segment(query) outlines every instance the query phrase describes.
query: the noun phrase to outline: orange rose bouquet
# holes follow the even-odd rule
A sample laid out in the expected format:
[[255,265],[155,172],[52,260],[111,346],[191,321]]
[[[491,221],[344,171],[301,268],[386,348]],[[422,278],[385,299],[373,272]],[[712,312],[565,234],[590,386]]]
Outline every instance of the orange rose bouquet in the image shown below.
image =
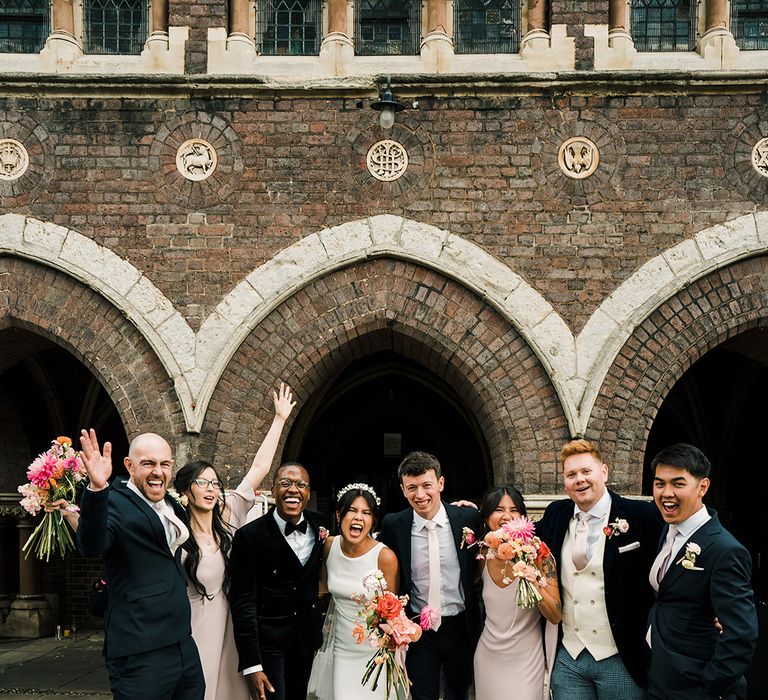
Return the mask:
[[75,512],[79,510],[73,503],[80,488],[85,482],[86,472],[79,453],[73,449],[70,438],[62,436],[53,441],[49,450],[39,455],[28,468],[27,475],[28,483],[19,486],[17,490],[23,497],[20,502],[22,507],[33,516],[42,510],[46,510],[42,520],[29,537],[22,550],[27,556],[32,550],[38,558],[50,561],[51,554],[63,556],[75,548],[70,530],[65,522],[62,514],[58,509],[51,511],[47,510],[54,501],[61,499],[69,501],[68,511]]
[[410,643],[419,640],[422,629],[405,615],[405,607],[408,602],[408,596],[397,596],[387,589],[387,584],[382,572],[376,568],[363,578],[364,593],[355,596],[354,600],[362,606],[358,614],[362,621],[353,628],[353,635],[357,643],[364,643],[367,639],[374,650],[373,656],[367,664],[361,683],[365,686],[372,678],[372,691],[377,689],[381,674],[385,671],[387,699],[394,689],[396,697],[401,694],[406,696],[411,683],[405,669],[405,654]]

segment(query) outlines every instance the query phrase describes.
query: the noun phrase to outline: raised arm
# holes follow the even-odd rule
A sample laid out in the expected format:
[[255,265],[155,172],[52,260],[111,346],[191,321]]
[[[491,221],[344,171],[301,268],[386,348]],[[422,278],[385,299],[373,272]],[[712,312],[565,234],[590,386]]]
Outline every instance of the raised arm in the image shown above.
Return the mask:
[[251,466],[244,479],[252,490],[257,489],[271,468],[282,432],[284,425],[296,404],[290,386],[281,382],[278,392],[273,392],[273,401],[275,414],[271,425],[254,458]]
[[108,479],[112,472],[111,455],[111,444],[106,442],[101,452],[95,431],[81,431],[82,458],[90,483],[83,493],[80,506],[81,510],[77,533],[78,550],[85,556],[94,556],[103,554],[109,547],[111,542],[111,532],[108,521]]

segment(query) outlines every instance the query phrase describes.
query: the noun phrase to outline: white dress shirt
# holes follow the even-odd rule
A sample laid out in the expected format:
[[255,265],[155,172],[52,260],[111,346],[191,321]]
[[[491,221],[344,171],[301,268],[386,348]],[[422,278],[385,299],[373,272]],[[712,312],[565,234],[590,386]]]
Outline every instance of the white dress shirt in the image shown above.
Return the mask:
[[672,553],[667,564],[666,570],[662,572],[661,577],[680,559],[680,550],[685,542],[689,540],[695,532],[711,519],[711,516],[707,510],[706,506],[703,505],[698,511],[679,524],[677,524],[677,533],[671,549]]
[[[189,532],[185,525],[175,515],[171,506],[163,500],[156,502],[149,500],[130,479],[126,483],[127,487],[142,499],[157,515],[163,527],[171,553],[174,554],[180,545],[184,543],[189,537]],[[168,510],[175,520],[169,518]]]
[[[464,595],[462,590],[460,567],[453,534],[444,504],[441,503],[438,511],[432,519],[437,525],[440,554],[441,586],[441,614],[443,618],[458,614],[465,610]],[[412,578],[411,595],[411,604],[414,612],[419,611],[427,604],[429,589],[429,555],[428,532],[425,526],[427,521],[414,511],[411,533],[411,574]]]

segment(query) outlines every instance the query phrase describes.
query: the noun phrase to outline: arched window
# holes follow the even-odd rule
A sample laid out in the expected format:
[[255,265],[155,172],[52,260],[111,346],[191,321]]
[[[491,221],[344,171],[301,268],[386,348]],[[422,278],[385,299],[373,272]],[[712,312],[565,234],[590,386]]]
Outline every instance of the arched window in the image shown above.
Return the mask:
[[48,0],[4,0],[0,5],[0,53],[37,53],[42,49],[50,32],[50,16]]
[[768,0],[731,0],[731,29],[738,47],[743,50],[768,50]]
[[92,54],[140,54],[147,39],[147,7],[146,0],[84,0],[84,19],[85,27],[84,36],[85,52]]
[[695,48],[696,34],[696,0],[631,0],[631,34],[637,51],[690,51]]
[[414,55],[418,53],[420,44],[421,8],[421,0],[356,0],[355,15],[355,50],[358,55]]
[[455,47],[456,53],[515,53],[519,50],[520,4],[519,0],[455,0],[454,9]]
[[264,0],[259,5],[259,19],[257,41],[257,47],[260,53],[268,55],[315,55],[319,54],[321,9],[319,0]]

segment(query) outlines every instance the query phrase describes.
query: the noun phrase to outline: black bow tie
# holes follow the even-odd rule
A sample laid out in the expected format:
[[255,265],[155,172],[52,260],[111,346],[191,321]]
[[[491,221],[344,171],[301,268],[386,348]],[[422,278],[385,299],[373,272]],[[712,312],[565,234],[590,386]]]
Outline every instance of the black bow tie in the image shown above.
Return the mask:
[[305,519],[300,522],[301,523],[295,524],[288,522],[285,527],[284,533],[287,538],[292,532],[297,531],[306,534],[307,530],[307,520]]

